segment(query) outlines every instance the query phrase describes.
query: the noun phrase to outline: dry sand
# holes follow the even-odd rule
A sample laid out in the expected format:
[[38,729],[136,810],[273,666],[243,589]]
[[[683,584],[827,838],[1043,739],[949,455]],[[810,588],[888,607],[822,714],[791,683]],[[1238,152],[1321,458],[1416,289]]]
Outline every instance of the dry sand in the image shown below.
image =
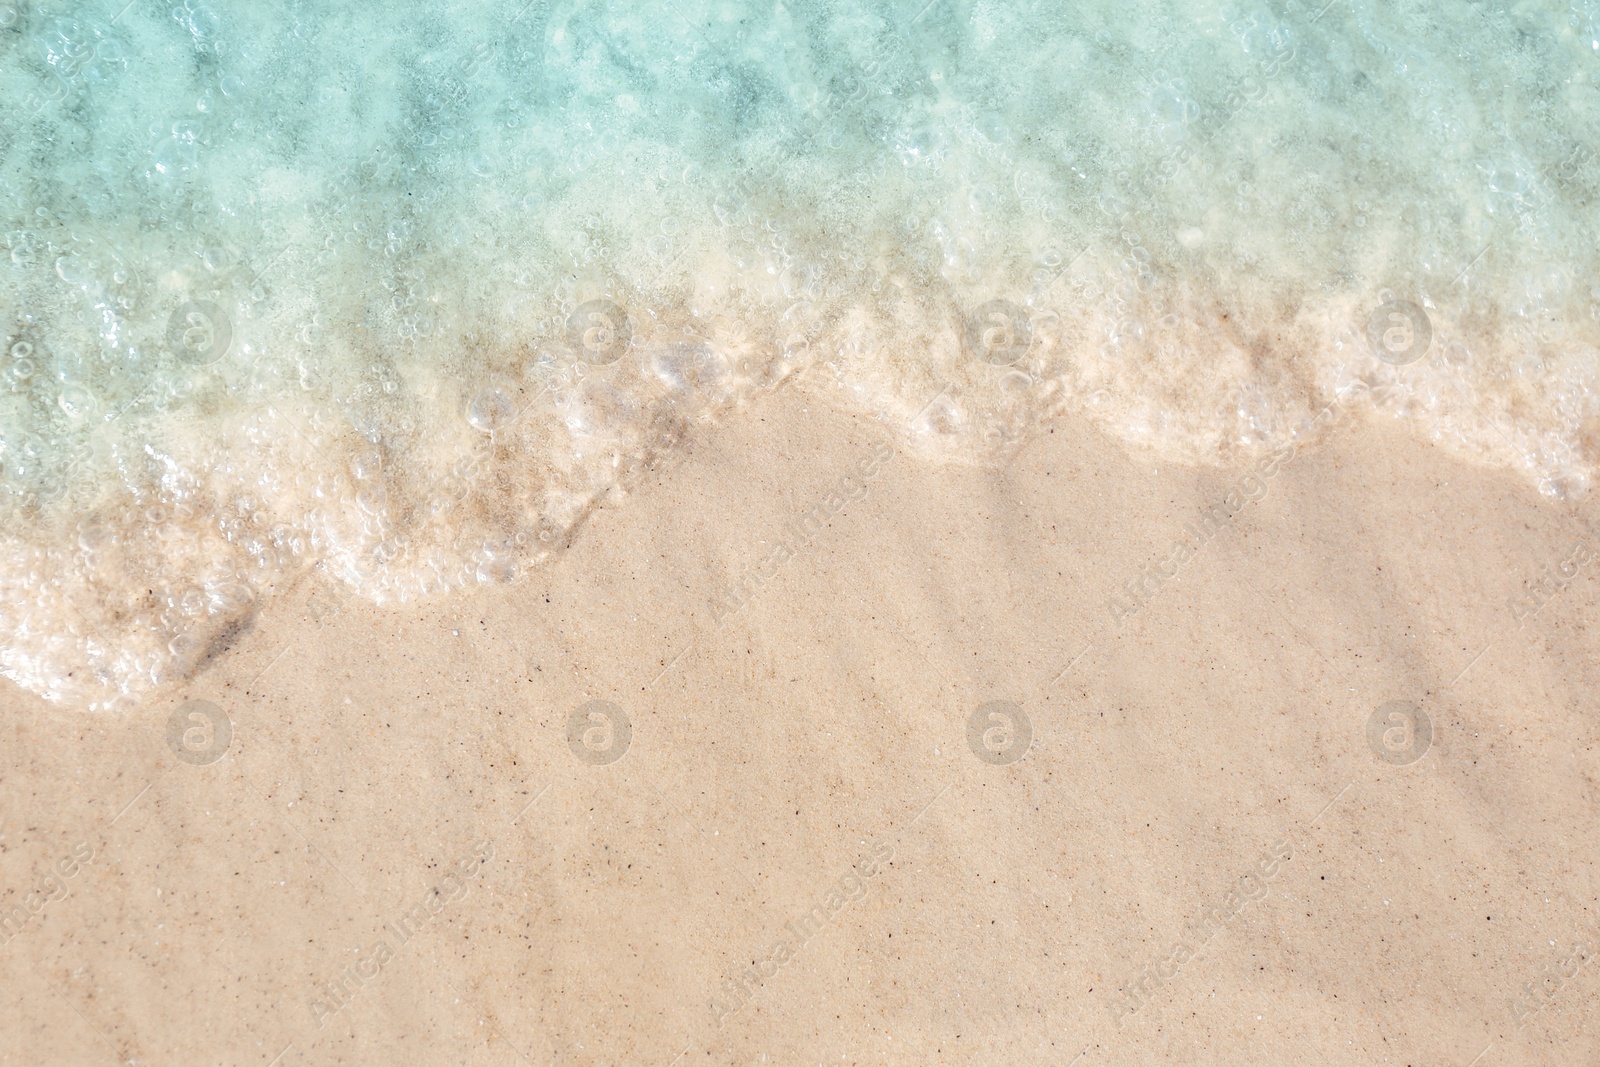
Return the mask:
[[[1543,500],[1515,475],[1467,466],[1357,410],[1283,464],[1231,525],[1176,569],[1142,610],[1117,620],[1106,603],[1244,473],[1153,464],[1067,419],[995,468],[941,466],[919,458],[883,426],[795,387],[694,438],[680,463],[590,519],[565,555],[516,583],[392,612],[343,598],[313,575],[266,607],[250,634],[183,688],[125,718],[67,712],[5,686],[0,882],[13,923],[0,950],[0,1063],[846,1064],[1572,1064],[1597,1062],[1596,751],[1596,510]],[[810,543],[776,566],[786,526],[886,444],[894,449]],[[1582,544],[1594,550],[1535,616],[1519,621],[1507,600]],[[1014,701],[1032,726],[1028,747],[999,719],[973,749],[968,719],[987,701]],[[1432,739],[1397,731],[1368,743],[1373,712],[1393,700],[1421,708]],[[209,738],[201,718],[171,744],[168,724],[185,700],[213,701],[228,718]],[[590,748],[568,717],[588,700],[623,708],[631,734],[591,719]],[[728,581],[766,560],[749,602],[717,622]]]

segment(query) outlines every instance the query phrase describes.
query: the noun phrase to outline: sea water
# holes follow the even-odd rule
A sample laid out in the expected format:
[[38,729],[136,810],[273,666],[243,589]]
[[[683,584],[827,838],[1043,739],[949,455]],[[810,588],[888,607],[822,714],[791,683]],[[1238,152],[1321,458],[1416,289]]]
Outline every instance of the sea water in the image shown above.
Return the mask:
[[1518,469],[1545,494],[1581,495],[1599,454],[1600,1],[1438,2],[1431,0],[864,3],[539,0],[401,2],[0,0],[0,666],[17,683],[48,698],[104,709],[129,704],[219,655],[274,592],[314,565],[379,604],[515,579],[564,545],[588,512],[623,493],[707,419],[735,418],[798,374],[880,418],[905,446],[940,462],[985,462],[1059,417],[1082,418],[1162,461],[1235,466],[1301,432],[1331,399],[1352,397],[1468,458]]

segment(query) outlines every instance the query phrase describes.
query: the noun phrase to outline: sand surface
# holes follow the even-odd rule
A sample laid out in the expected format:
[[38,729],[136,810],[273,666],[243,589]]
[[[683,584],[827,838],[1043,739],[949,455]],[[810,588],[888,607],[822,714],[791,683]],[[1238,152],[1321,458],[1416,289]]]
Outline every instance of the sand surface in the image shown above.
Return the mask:
[[[0,1063],[899,1064],[1578,1064],[1600,1057],[1596,818],[1596,510],[1541,499],[1517,474],[1469,467],[1358,408],[1283,460],[1224,529],[1179,564],[1170,545],[1247,472],[1153,464],[1068,418],[991,468],[934,464],[888,428],[799,385],[691,438],[679,460],[593,514],[563,555],[514,583],[401,610],[376,610],[310,574],[191,682],[123,717],[66,712],[7,684],[0,694],[0,902],[13,920],[0,951]],[[1147,566],[1171,572],[1135,611],[1124,589]],[[1536,614],[1507,602],[1561,564]],[[628,723],[570,719],[590,700],[620,708]],[[788,525],[820,502],[828,513],[806,544]],[[969,721],[995,700],[1016,716]],[[208,700],[226,719],[189,718]],[[742,604],[727,588],[749,569]]]

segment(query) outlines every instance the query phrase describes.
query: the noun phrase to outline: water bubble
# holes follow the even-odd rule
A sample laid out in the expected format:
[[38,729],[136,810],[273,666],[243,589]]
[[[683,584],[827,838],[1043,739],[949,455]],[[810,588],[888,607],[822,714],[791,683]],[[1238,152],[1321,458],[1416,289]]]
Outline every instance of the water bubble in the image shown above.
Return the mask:
[[1004,121],[998,113],[990,113],[980,117],[976,124],[979,133],[992,143],[998,144],[1006,140],[1009,135],[1009,130]]
[[491,433],[510,422],[514,414],[514,407],[505,393],[499,389],[491,387],[481,391],[469,402],[467,410],[467,421],[476,429],[484,433]]
[[55,265],[57,275],[64,281],[71,285],[84,286],[93,281],[93,273],[89,266],[81,257],[69,254],[57,258]]
[[388,501],[387,492],[381,484],[364,488],[357,492],[356,497],[357,506],[364,512],[371,515],[380,515],[384,513]]
[[959,433],[966,421],[965,414],[961,407],[948,396],[940,395],[931,402],[917,415],[912,424],[913,431],[920,434],[948,436]]
[[487,584],[502,583],[509,583],[515,579],[517,572],[517,567],[514,561],[497,558],[489,558],[480,563],[475,572],[476,576],[480,582]]
[[127,52],[123,44],[115,38],[103,37],[96,42],[94,50],[94,58],[98,63],[106,65],[123,66],[127,63]]
[[96,399],[93,393],[81,384],[66,383],[58,399],[59,408],[72,419],[82,419],[93,413],[96,405]]
[[596,437],[616,432],[626,425],[631,414],[631,405],[619,390],[601,382],[586,381],[573,393],[564,398],[560,406],[562,417],[570,433],[577,437]]
[[151,152],[151,164],[155,173],[166,178],[170,178],[193,169],[197,163],[197,154],[192,140],[173,136],[160,140]]
[[221,28],[221,21],[218,15],[205,5],[193,4],[186,4],[182,7],[174,8],[173,17],[186,27],[195,37],[203,39],[215,36]]
[[378,477],[382,469],[382,459],[380,453],[374,449],[367,449],[356,454],[351,460],[351,470],[355,479],[359,481],[369,481]]
[[687,392],[714,386],[726,376],[727,368],[725,358],[704,341],[685,341],[670,342],[656,349],[651,358],[652,368],[660,379],[676,392]]
[[104,521],[93,520],[83,524],[78,531],[79,547],[88,552],[94,552],[117,543],[118,537],[112,526]]

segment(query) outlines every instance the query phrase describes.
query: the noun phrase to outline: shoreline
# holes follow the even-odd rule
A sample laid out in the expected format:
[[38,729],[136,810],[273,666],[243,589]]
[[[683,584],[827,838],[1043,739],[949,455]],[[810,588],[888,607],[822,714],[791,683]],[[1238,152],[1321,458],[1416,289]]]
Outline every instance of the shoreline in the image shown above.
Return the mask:
[[[1316,437],[1135,616],[1105,627],[1106,599],[1150,557],[1146,540],[1230,492],[1238,474],[1141,462],[1095,429],[1069,418],[990,468],[896,453],[835,512],[840,477],[882,441],[878,420],[842,410],[800,383],[754,419],[707,426],[671,471],[641,482],[623,506],[597,509],[567,550],[522,580],[383,610],[303,584],[177,693],[121,717],[66,711],[5,686],[4,907],[80,840],[95,859],[0,951],[18,1047],[34,1060],[167,1056],[312,1063],[463,1048],[515,1062],[694,1059],[938,1063],[1004,1055],[1016,1062],[1129,1062],[1190,1054],[1468,1060],[1489,1042],[1502,1062],[1536,1064],[1572,1052],[1588,970],[1513,1019],[1506,996],[1552,966],[1545,928],[1585,929],[1595,856],[1566,846],[1592,824],[1592,615],[1600,596],[1588,566],[1520,619],[1507,603],[1588,532],[1587,513],[1542,499],[1512,474],[1469,466],[1356,410]],[[1132,1012],[1109,1011],[1135,964],[1171,971],[1173,940],[1291,825],[1295,854]],[[739,960],[817,902],[879,840],[894,854],[771,978],[735,1002],[724,987]],[[478,841],[496,842],[470,887],[335,1010],[325,993],[405,913]],[[718,618],[713,605],[762,542],[820,505],[828,533],[780,563],[736,612]],[[1368,720],[1398,700],[1429,729],[1393,758]],[[208,701],[228,719],[190,736],[168,726],[182,699]],[[1415,984],[1396,1002],[1391,973]]]

